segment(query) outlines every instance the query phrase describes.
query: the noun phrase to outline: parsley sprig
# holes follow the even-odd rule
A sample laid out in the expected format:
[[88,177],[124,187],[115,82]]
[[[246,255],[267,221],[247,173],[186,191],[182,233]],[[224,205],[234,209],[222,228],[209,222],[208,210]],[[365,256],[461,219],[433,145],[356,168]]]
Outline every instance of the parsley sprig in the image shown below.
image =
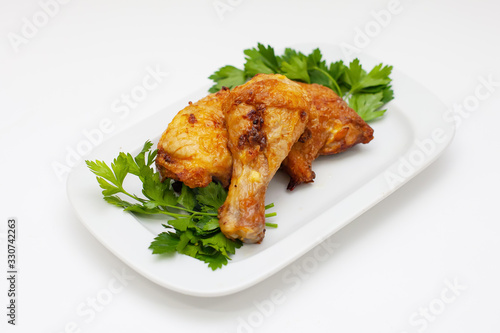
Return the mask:
[[[241,241],[227,239],[220,230],[217,212],[227,197],[227,192],[219,183],[210,183],[207,187],[191,189],[183,184],[179,194],[175,191],[171,180],[161,181],[158,173],[152,167],[156,156],[157,150],[151,151],[153,144],[148,140],[140,152],[134,157],[129,153],[120,152],[109,166],[104,161],[86,161],[87,166],[95,174],[105,201],[135,214],[162,214],[170,217],[163,225],[167,230],[159,234],[152,242],[149,247],[154,254],[168,254],[179,253],[190,256],[205,262],[213,271],[227,264],[236,250],[242,246]],[[142,196],[131,193],[124,188],[124,180],[128,174],[137,176],[142,183]],[[268,213],[265,217],[272,217],[277,213]],[[265,223],[269,227],[278,227],[272,223]],[[275,205],[269,204],[266,209],[271,208]],[[124,199],[134,199],[132,203]]]
[[258,73],[273,74],[282,74],[293,80],[309,83],[316,83],[329,87],[345,100],[367,122],[382,116],[386,110],[380,110],[383,106],[394,98],[390,75],[392,71],[392,66],[377,65],[368,72],[363,69],[358,59],[354,59],[348,66],[341,60],[328,64],[319,49],[315,49],[307,55],[290,48],[286,48],[283,54],[278,57],[272,47],[258,43],[258,47],[244,50],[245,58],[244,69],[239,69],[230,65],[224,66],[209,77],[216,83],[210,88],[208,92],[216,92],[224,86],[230,88],[244,83]]

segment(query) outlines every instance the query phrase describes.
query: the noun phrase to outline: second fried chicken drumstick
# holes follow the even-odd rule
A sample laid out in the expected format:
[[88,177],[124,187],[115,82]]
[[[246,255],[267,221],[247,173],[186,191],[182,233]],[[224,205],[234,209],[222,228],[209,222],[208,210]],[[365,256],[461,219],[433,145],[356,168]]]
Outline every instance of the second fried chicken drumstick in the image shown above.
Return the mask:
[[228,146],[233,158],[233,167],[231,181],[227,198],[223,205],[219,210],[219,222],[221,230],[228,238],[241,240],[248,243],[260,243],[264,237],[265,227],[265,194],[269,183],[294,144],[305,129],[310,108],[310,97],[301,86],[282,75],[259,74],[248,82],[233,89],[228,97],[223,103],[229,139]]
[[[214,179],[218,180],[227,188],[231,177],[233,159],[228,147],[228,136],[221,104],[229,94],[229,90],[224,89],[189,105],[178,113],[163,134],[158,145],[158,156],[156,160],[157,167],[163,178],[171,178],[183,182],[190,187],[205,187]],[[329,88],[316,84],[297,83],[310,95],[312,103],[306,128],[282,164],[283,168],[291,177],[288,187],[291,191],[297,184],[312,182],[316,176],[311,168],[312,161],[320,155],[327,155],[339,153],[359,143],[369,143],[373,137],[373,129],[352,109],[338,96]]]
[[312,182],[316,176],[311,167],[312,162],[320,155],[328,155],[340,153],[359,143],[369,143],[373,138],[373,129],[340,97],[332,90],[322,85],[314,84],[299,83],[310,95],[312,103],[309,120],[306,128],[296,144],[292,148],[289,154],[282,164],[283,169],[289,174],[290,178],[288,189],[293,190],[298,184]]
[[221,231],[229,238],[258,243],[264,236],[265,225],[264,202],[267,186],[280,165],[290,175],[289,190],[302,183],[313,182],[315,175],[311,168],[312,162],[319,156],[339,153],[359,143],[367,143],[373,139],[373,131],[352,108],[330,89],[320,85],[294,82],[281,75],[258,74],[248,82],[231,90],[223,89],[187,106],[176,115],[159,141],[156,165],[162,177],[181,181],[189,187],[206,187],[214,178],[230,189],[227,199],[219,212]]

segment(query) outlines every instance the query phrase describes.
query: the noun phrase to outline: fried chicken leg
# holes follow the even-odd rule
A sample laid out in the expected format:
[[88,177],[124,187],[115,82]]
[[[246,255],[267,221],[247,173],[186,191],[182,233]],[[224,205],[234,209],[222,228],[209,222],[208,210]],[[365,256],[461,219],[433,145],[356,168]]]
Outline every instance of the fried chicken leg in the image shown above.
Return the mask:
[[231,182],[227,198],[223,206],[219,210],[219,223],[222,231],[228,238],[241,240],[248,243],[260,243],[264,237],[265,227],[265,194],[269,183],[294,144],[305,129],[310,108],[310,97],[301,86],[282,75],[259,74],[245,84],[234,88],[223,104],[223,109],[226,115],[226,122],[229,138],[228,146],[233,156],[233,165]]
[[[214,179],[218,180],[227,188],[231,178],[233,158],[228,147],[228,134],[225,122],[225,115],[222,109],[222,103],[230,94],[229,90],[224,89],[215,94],[212,94],[186,107],[178,113],[163,134],[158,145],[158,155],[156,161],[157,168],[163,178],[169,178],[183,182],[190,187],[205,187]],[[312,161],[320,155],[326,155],[339,153],[358,143],[368,143],[373,137],[373,130],[338,96],[329,88],[315,84],[298,83],[309,95],[312,102],[306,127],[299,139],[293,146],[287,157],[282,163],[282,167],[291,177],[288,187],[289,191],[302,183],[313,182],[315,175],[311,168]],[[264,77],[259,75],[259,81]]]
[[224,89],[216,93],[209,95],[195,103],[191,103],[176,115],[162,136],[158,144],[158,152],[156,160],[156,166],[162,178],[169,178],[180,181],[192,188],[197,187],[205,187],[215,178],[227,187],[231,178],[232,157],[227,146],[228,137],[221,105],[222,102],[229,93],[229,89]]
[[373,138],[373,129],[341,98],[332,90],[322,85],[299,83],[310,95],[312,102],[312,106],[307,126],[297,143],[295,143],[287,157],[283,162],[282,166],[291,178],[287,188],[292,191],[298,184],[312,182],[316,176],[311,167],[312,162],[320,155],[327,155],[340,153],[359,143],[369,143]]

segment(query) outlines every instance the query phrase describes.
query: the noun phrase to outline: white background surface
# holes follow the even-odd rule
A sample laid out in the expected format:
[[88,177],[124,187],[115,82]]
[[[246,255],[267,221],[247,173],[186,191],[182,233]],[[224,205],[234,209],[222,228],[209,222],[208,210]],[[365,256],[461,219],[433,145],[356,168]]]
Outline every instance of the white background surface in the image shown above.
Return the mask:
[[[497,1],[400,1],[400,11],[361,49],[419,81],[443,100],[450,110],[461,105],[464,112],[456,115],[459,125],[453,142],[438,161],[385,200],[326,241],[335,248],[332,253],[312,251],[271,278],[243,292],[225,297],[203,299],[181,295],[157,286],[129,269],[91,236],[74,215],[66,197],[65,180],[59,179],[53,169],[54,163],[67,164],[68,151],[73,150],[86,138],[82,132],[97,128],[102,120],[109,117],[114,128],[104,140],[209,82],[206,78],[221,65],[243,63],[242,50],[260,42],[278,47],[308,42],[356,45],[357,31],[375,22],[372,12],[388,9],[389,1],[220,1],[233,7],[219,16],[214,6],[218,1],[69,1],[16,50],[7,36],[22,33],[22,27],[42,10],[38,1],[0,1],[0,150],[2,155],[0,193],[1,272],[6,272],[6,218],[13,216],[19,219],[19,270],[18,325],[14,328],[6,324],[7,280],[0,279],[1,325],[13,332],[131,332],[179,330],[186,332],[407,332],[498,332],[500,328],[500,278],[499,147],[497,125],[500,120],[499,5]],[[111,110],[114,103],[142,82],[149,66],[170,74],[123,118]],[[481,77],[495,82],[488,97],[476,99],[477,90],[486,93]],[[127,277],[122,284],[115,276],[124,273]],[[449,284],[459,285],[452,291]]]

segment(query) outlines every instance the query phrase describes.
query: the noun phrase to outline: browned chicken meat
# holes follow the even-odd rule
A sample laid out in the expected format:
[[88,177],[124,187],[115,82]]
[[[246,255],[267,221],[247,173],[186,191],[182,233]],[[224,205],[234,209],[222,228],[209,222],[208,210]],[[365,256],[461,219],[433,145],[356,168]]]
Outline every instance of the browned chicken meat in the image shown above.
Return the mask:
[[258,243],[263,240],[265,229],[265,194],[269,183],[294,144],[305,129],[310,108],[310,97],[301,86],[282,75],[274,75],[260,74],[245,84],[234,88],[223,104],[223,109],[226,115],[226,122],[229,138],[228,146],[233,158],[233,165],[231,182],[227,198],[223,206],[219,210],[219,223],[222,231],[228,238],[241,240],[248,243]]
[[181,181],[191,188],[207,186],[213,179],[218,180],[227,188],[231,182],[227,199],[219,212],[221,230],[229,238],[258,243],[263,239],[265,228],[265,195],[268,184],[280,165],[291,177],[288,189],[292,189],[299,184],[313,181],[315,176],[310,164],[319,156],[339,153],[359,143],[367,143],[373,139],[373,129],[363,121],[360,116],[329,88],[315,84],[298,83],[288,80],[285,76],[260,74],[242,86],[235,87],[232,91],[224,89],[187,106],[176,115],[159,141],[156,165],[162,177]]
[[176,115],[162,136],[158,144],[158,154],[156,160],[156,166],[162,178],[169,178],[180,181],[192,188],[197,187],[205,187],[214,179],[219,180],[226,188],[229,184],[232,166],[232,157],[227,147],[228,135],[222,110],[221,103],[229,93],[229,89],[224,89],[216,93],[209,95],[195,103],[191,103]]
[[312,103],[309,119],[305,130],[293,147],[281,166],[290,175],[289,190],[293,190],[298,184],[312,182],[316,176],[311,167],[312,162],[320,155],[327,155],[339,153],[359,143],[369,143],[373,138],[373,129],[341,98],[332,90],[322,85],[299,83],[310,95]]
[[[158,145],[158,157],[156,161],[157,167],[163,178],[170,178],[181,181],[191,187],[205,187],[214,179],[219,180],[226,188],[231,178],[233,160],[227,144],[228,140],[222,107],[222,101],[229,95],[229,91],[225,89],[217,93],[208,96],[180,111],[163,134]],[[354,110],[348,107],[346,103],[329,88],[315,84],[298,83],[308,92],[311,98],[312,104],[306,129],[283,162],[282,167],[292,177],[287,188],[291,190],[299,184],[314,181],[315,175],[311,167],[312,162],[320,155],[327,155],[339,153],[359,143],[369,143],[373,137],[373,131]]]

